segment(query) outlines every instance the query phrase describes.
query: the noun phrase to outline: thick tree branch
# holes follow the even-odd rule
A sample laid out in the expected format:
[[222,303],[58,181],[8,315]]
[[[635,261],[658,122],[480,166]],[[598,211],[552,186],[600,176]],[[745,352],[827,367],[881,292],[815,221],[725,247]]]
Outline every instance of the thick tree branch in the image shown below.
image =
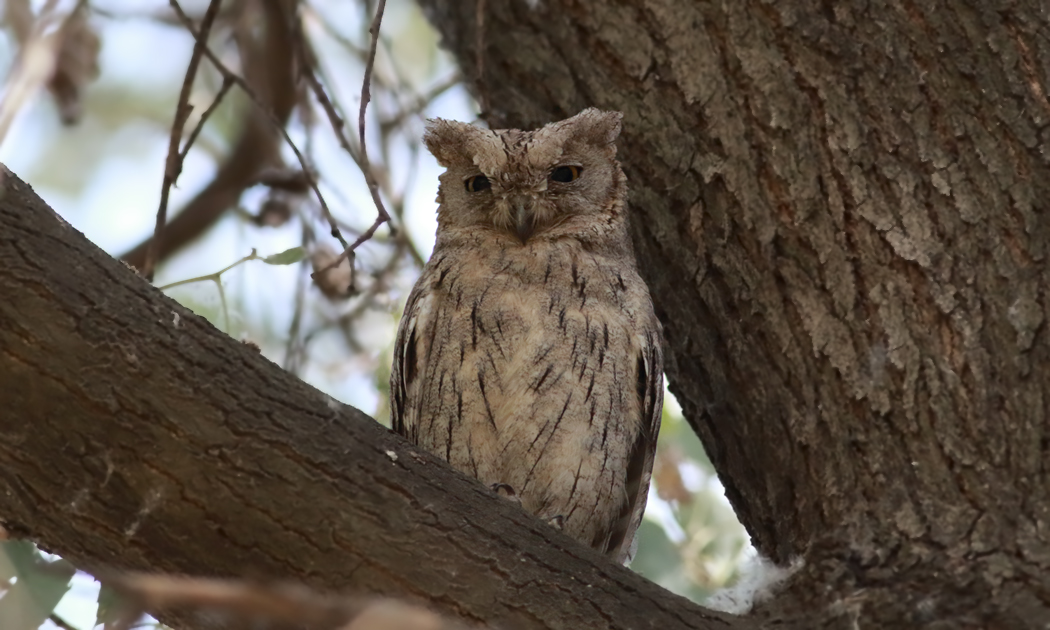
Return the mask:
[[89,571],[110,568],[301,580],[327,590],[397,597],[423,603],[451,616],[513,628],[748,628],[753,624],[704,610],[584,548],[426,453],[419,452],[370,418],[319,393],[154,289],[65,223],[12,174],[5,174],[0,207],[0,484],[0,523],[12,536],[28,538]]

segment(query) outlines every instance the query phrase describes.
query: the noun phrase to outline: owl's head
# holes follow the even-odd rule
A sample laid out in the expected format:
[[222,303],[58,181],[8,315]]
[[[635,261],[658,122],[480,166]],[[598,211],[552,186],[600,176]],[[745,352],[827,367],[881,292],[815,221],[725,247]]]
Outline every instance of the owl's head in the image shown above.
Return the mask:
[[624,233],[623,203],[626,197],[626,180],[615,157],[615,141],[621,130],[621,114],[590,108],[566,120],[549,124],[535,131],[489,130],[461,122],[438,119],[428,121],[423,141],[446,171],[440,178],[438,201],[439,239],[444,231],[463,229],[489,229],[513,237],[523,244],[531,240],[573,237],[591,240],[619,236]]

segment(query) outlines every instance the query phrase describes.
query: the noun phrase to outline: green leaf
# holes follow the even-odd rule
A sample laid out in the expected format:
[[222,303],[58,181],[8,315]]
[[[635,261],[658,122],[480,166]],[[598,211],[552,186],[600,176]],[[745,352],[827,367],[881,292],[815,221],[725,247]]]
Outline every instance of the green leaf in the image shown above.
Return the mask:
[[268,256],[261,259],[264,263],[272,265],[288,265],[300,262],[305,256],[305,249],[301,246],[297,246],[276,254]]
[[24,543],[20,541],[7,541],[0,543],[0,582],[5,585],[18,575],[17,569],[9,556],[9,550],[15,553],[19,552],[16,546],[20,547]]
[[16,581],[0,600],[0,625],[6,630],[36,630],[46,621],[62,598],[69,591],[71,579],[77,570],[65,560],[47,561],[32,544],[24,541],[9,541],[0,546],[4,559],[0,564],[9,564],[15,574]]

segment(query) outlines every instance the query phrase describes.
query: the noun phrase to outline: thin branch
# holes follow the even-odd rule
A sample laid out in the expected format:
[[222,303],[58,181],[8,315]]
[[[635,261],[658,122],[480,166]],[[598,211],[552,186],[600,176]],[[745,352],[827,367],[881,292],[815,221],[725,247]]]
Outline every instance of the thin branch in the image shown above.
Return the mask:
[[7,133],[19,113],[38,91],[46,85],[53,75],[60,52],[65,22],[71,18],[79,8],[80,4],[63,17],[57,10],[58,0],[47,0],[34,20],[29,4],[8,2],[3,15],[5,23],[10,26],[21,49],[4,83],[3,97],[0,101],[0,144],[7,137]]
[[394,117],[384,120],[380,124],[382,129],[386,130],[398,127],[407,119],[412,116],[419,115],[433,100],[464,80],[458,71],[452,74],[436,83],[422,95],[417,95],[408,106],[401,108]]
[[[298,66],[304,77],[319,100],[325,108],[332,127],[341,145],[360,167],[358,159],[342,132],[343,118],[335,111],[334,107],[327,97],[326,93],[314,74],[312,60],[317,59],[314,51],[305,45],[301,20],[296,11],[288,18],[296,20],[296,26],[293,30],[293,52],[298,60]],[[348,247],[339,224],[332,214],[322,207],[324,217],[329,225],[331,236],[338,239],[344,249]]]
[[[403,228],[405,224],[404,214],[406,197],[404,192],[392,200],[392,208],[397,219],[398,226],[403,226],[393,235],[396,242],[405,246],[417,268],[421,268],[425,265],[426,261],[422,256],[407,231]],[[418,157],[420,144],[413,144],[410,149],[409,168],[401,191],[408,190],[412,185],[418,172]]]
[[[371,226],[364,232],[332,262],[326,267],[313,273],[313,277],[334,267],[349,257],[353,270],[354,252],[359,246],[370,239],[381,225],[391,219],[381,199],[378,181],[372,171],[367,149],[365,117],[368,104],[371,99],[370,85],[373,72],[381,24],[387,0],[379,0],[374,18],[369,29],[371,40],[362,83],[361,98],[358,120],[360,159],[361,168],[377,210],[377,217]],[[351,290],[353,287],[353,274],[351,274]]]
[[[159,254],[161,238],[167,219],[167,212],[170,189],[181,173],[183,162],[179,147],[184,126],[192,110],[189,99],[202,55],[206,47],[206,42],[222,0],[211,0],[202,20],[199,37],[195,36],[196,42],[189,62],[177,105],[169,142],[168,156],[166,162],[160,199],[153,237],[148,248],[142,272],[145,278],[152,282],[155,264]],[[173,6],[178,7],[177,0],[171,0]]]
[[390,275],[397,269],[398,263],[404,251],[408,249],[407,241],[400,241],[395,244],[394,250],[384,266],[373,273],[373,281],[363,293],[357,304],[346,313],[339,317],[339,321],[345,330],[349,330],[348,324],[357,318],[369,308],[373,306],[373,300],[384,290],[389,288],[388,284]]
[[[285,356],[281,366],[287,371],[297,375],[305,359],[302,352],[302,346],[299,342],[307,292],[308,284],[306,280],[310,263],[309,259],[304,259],[300,264],[297,275],[295,294],[295,302],[292,319],[289,327],[285,351]],[[302,221],[303,229],[301,246],[305,249],[313,237],[306,221]]]
[[300,46],[300,57],[303,61],[301,67],[303,75],[329,120],[330,125],[340,145],[363,171],[363,166],[358,153],[352,146],[344,131],[345,123],[345,117],[338,109],[336,105],[328,95],[323,85],[316,75],[313,66],[308,60],[315,58],[312,50],[308,50],[304,42],[300,38],[296,41]]
[[[269,118],[274,127],[279,131],[286,143],[290,147],[301,166],[308,183],[317,198],[325,217],[334,224],[331,212],[317,185],[317,179],[302,153],[293,141],[282,123],[267,104],[261,100],[244,78],[231,71],[206,45],[203,49],[204,55],[224,77],[239,86],[245,93]],[[199,40],[198,34],[192,23],[176,0],[170,0],[180,20],[194,38]],[[335,229],[334,237],[340,240],[341,245],[347,248],[347,243]]]
[[[314,64],[316,56],[304,38],[296,38],[297,54],[301,62],[301,72],[327,117],[331,128],[339,144],[354,161],[365,176],[367,182],[370,175],[374,180],[374,172],[370,165],[364,162],[359,150],[353,146],[344,132],[345,115],[338,103],[329,97],[324,85],[331,83],[320,63]],[[423,95],[411,95],[412,89],[399,76],[397,91],[401,94],[409,93],[412,97],[409,103],[400,107],[396,115],[379,122],[380,135],[385,138],[390,130],[400,126],[411,116],[420,114],[434,99],[462,81],[461,74],[455,72],[431,86]],[[368,61],[369,51],[359,48],[332,27],[328,22],[318,19],[318,23],[327,34],[343,44],[364,62]],[[393,240],[399,242],[403,240],[416,265],[421,267],[425,262],[414,243],[405,236],[403,230],[398,230],[395,235],[392,230]],[[394,203],[394,214],[400,226],[404,223],[400,206],[404,199]],[[382,87],[387,83],[380,80],[381,75],[372,74],[372,78]],[[351,254],[347,253],[332,262],[335,266]],[[372,42],[373,48],[386,41],[381,38]],[[388,197],[393,198],[394,193],[384,186]],[[327,267],[319,270],[314,274],[328,271]],[[390,180],[384,178],[383,185]],[[342,229],[347,229],[340,223]]]
[[222,85],[209,107],[204,111],[201,117],[188,139],[185,145],[179,155],[179,162],[180,168],[188,153],[209,118],[218,107],[229,90],[233,86],[233,82],[224,77]]
[[[273,131],[270,113],[285,125],[296,103],[294,58],[291,51],[292,30],[281,8],[288,0],[280,2],[262,2],[251,5],[259,12],[260,23],[251,20],[258,28],[237,28],[234,32],[245,34],[238,39],[243,71],[272,109],[266,110],[249,101],[247,109],[236,114],[242,124],[227,153],[222,158],[211,181],[183,207],[179,213],[169,219],[160,248],[158,263],[195,239],[218,220],[229,209],[235,207],[244,191],[255,184],[260,170],[284,165],[281,155],[283,141],[280,134]],[[148,237],[119,257],[140,269],[145,265],[146,252],[152,239],[152,231]],[[172,23],[182,25],[175,11],[168,9]],[[228,13],[222,8],[218,20]],[[200,6],[201,13],[206,8],[205,4]]]
[[369,238],[382,223],[389,220],[389,216],[383,204],[379,191],[379,185],[370,167],[366,138],[366,110],[371,98],[370,84],[373,72],[382,18],[387,0],[379,0],[376,11],[375,17],[369,30],[371,37],[371,42],[363,79],[358,123],[360,152],[364,168],[364,172],[369,189],[377,208],[377,220],[370,229],[358,239],[352,249]]

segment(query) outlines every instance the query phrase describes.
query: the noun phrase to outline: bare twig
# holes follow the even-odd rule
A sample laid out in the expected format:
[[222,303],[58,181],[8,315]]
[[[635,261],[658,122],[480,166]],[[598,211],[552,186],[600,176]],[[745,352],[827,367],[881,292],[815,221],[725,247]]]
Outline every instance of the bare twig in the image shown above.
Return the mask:
[[[328,96],[325,86],[331,84],[315,55],[307,42],[297,38],[297,54],[301,62],[301,72],[326,115],[337,141],[366,176],[376,176],[370,162],[367,167],[358,148],[353,146],[344,132],[345,116],[338,103]],[[409,117],[419,115],[434,99],[463,80],[457,71],[437,82],[422,94],[414,94],[411,86],[399,75],[394,83],[381,80],[381,75],[373,74],[371,80],[384,89],[395,89],[400,94],[408,94],[408,104],[401,104],[395,116],[379,120],[379,135],[385,139],[391,130],[401,126]],[[318,19],[317,22],[326,34],[342,44],[365,63],[369,58],[369,51],[359,47],[336,30],[326,21]],[[392,216],[396,217],[398,226],[403,225],[403,194],[399,198],[395,191],[389,190],[389,178],[384,178],[379,184],[392,203]],[[415,245],[404,232],[391,230],[392,240],[404,243],[415,264],[421,267],[425,261]],[[330,262],[336,266],[350,254]],[[373,41],[374,46],[385,43],[383,37]],[[315,273],[325,272],[329,268],[322,268]],[[397,72],[397,64],[390,64]],[[414,160],[409,163],[416,166]]]
[[382,129],[386,130],[398,127],[407,119],[412,116],[419,115],[436,98],[462,81],[462,77],[457,71],[436,83],[423,94],[415,96],[411,103],[401,108],[395,116],[381,121],[380,125]]
[[[295,294],[295,302],[292,319],[289,328],[282,367],[291,374],[298,375],[305,358],[301,345],[299,341],[308,286],[307,278],[310,263],[309,259],[304,259],[300,264],[297,275]],[[304,249],[312,238],[312,234],[307,223],[303,221],[303,231],[301,244]]]
[[299,56],[302,61],[301,70],[311,89],[325,113],[340,145],[356,163],[358,167],[362,168],[359,154],[352,146],[344,131],[345,117],[338,109],[337,105],[330,99],[322,83],[318,78],[310,61],[315,58],[313,51],[309,50],[301,38],[296,40],[299,47]]
[[3,15],[5,20],[12,28],[21,48],[20,52],[4,83],[2,100],[0,104],[0,143],[4,140],[11,125],[24,105],[30,102],[33,96],[53,78],[65,34],[64,25],[80,10],[82,3],[78,2],[74,9],[66,13],[59,12],[57,0],[48,0],[34,19],[27,2],[8,2]]
[[[312,71],[315,57],[313,50],[306,46],[304,41],[303,32],[298,14],[294,14],[288,18],[296,20],[296,26],[292,40],[294,53],[298,60],[298,66],[300,70],[318,99],[322,104],[330,121],[331,126],[341,145],[359,165],[358,158],[350,146],[342,130],[343,124],[343,118],[336,111],[320,83]],[[343,236],[338,223],[332,214],[328,212],[326,207],[322,206],[323,215],[329,226],[331,236],[338,239],[345,249],[348,245]]]
[[389,216],[383,204],[379,191],[379,185],[371,169],[368,154],[366,136],[366,110],[371,98],[370,84],[373,72],[382,18],[387,0],[379,0],[376,11],[375,17],[369,30],[371,37],[371,43],[363,77],[358,123],[360,152],[367,184],[377,209],[377,218],[372,227],[360,236],[351,249],[368,239],[382,223],[389,220]]
[[[279,131],[286,143],[294,153],[302,168],[305,176],[321,207],[323,213],[331,222],[331,212],[317,185],[316,177],[302,153],[290,137],[283,124],[265,102],[261,100],[244,78],[231,71],[206,45],[202,52],[226,80],[230,80],[243,90],[248,97],[263,111],[267,114],[275,128]],[[197,31],[190,20],[176,0],[170,0],[180,20],[194,38],[199,40],[199,36]],[[348,246],[337,230],[333,237],[338,238],[343,246]]]
[[[418,172],[418,156],[420,148],[420,144],[413,144],[410,149],[410,157],[407,161],[408,171],[403,185],[401,194],[392,196],[391,205],[398,224],[403,227],[405,223],[404,215],[406,197],[404,192],[410,188]],[[406,230],[400,230],[392,235],[397,243],[404,246],[410,255],[417,268],[422,268],[426,261],[422,256]]]
[[179,161],[180,169],[190,149],[199,135],[208,119],[221,103],[223,99],[233,85],[233,82],[224,77],[222,85],[209,107],[204,111],[182,150],[179,155]]
[[[242,121],[239,132],[209,183],[188,202],[177,215],[169,218],[159,250],[158,263],[196,238],[217,221],[228,208],[235,207],[243,192],[257,181],[261,169],[283,166],[281,147],[284,141],[271,121],[275,118],[285,125],[295,104],[295,66],[292,53],[293,31],[281,7],[296,0],[252,3],[261,16],[260,28],[253,29],[251,46],[240,45],[243,71],[269,108],[257,107],[250,99],[247,107],[237,115]],[[122,255],[122,259],[140,269],[144,266],[147,250],[152,240],[152,235]],[[171,22],[181,25],[177,13],[169,8]],[[218,20],[222,20],[228,9],[222,8]],[[243,12],[245,3],[238,3]],[[240,33],[249,29],[239,28]]]
[[384,266],[373,273],[373,281],[363,293],[358,303],[346,313],[340,316],[339,320],[345,330],[349,331],[349,324],[373,305],[373,301],[382,291],[387,290],[390,276],[397,268],[397,264],[407,246],[406,241],[399,241],[395,246],[394,251]]
[[158,287],[157,288],[162,291],[179,286],[198,282],[211,281],[215,283],[219,295],[222,312],[224,317],[225,331],[230,332],[229,312],[225,296],[225,291],[222,284],[221,277],[225,272],[239,265],[252,260],[259,260],[264,258],[257,255],[257,251],[253,248],[250,254],[242,258],[222,269],[213,273],[177,281]]
[[[207,46],[207,40],[222,0],[211,0],[202,21],[199,36],[195,36],[196,42],[189,62],[177,105],[169,142],[168,156],[166,161],[160,201],[157,213],[154,234],[149,246],[142,271],[143,277],[152,282],[155,265],[159,252],[162,233],[167,220],[168,199],[171,187],[178,178],[182,169],[183,157],[179,147],[184,126],[192,110],[189,99],[202,55]],[[173,6],[178,7],[177,0],[171,0]]]
[[[377,211],[377,216],[373,224],[354,241],[349,247],[345,247],[344,252],[326,267],[314,272],[313,277],[336,266],[349,257],[353,269],[354,251],[362,244],[370,239],[381,225],[390,219],[380,195],[379,184],[371,167],[367,150],[365,116],[368,104],[371,99],[370,88],[379,36],[386,0],[379,0],[374,18],[369,29],[371,40],[362,83],[361,98],[358,120],[360,159],[361,168]],[[353,274],[351,274],[351,289],[353,286]]]
[[[315,58],[312,50],[308,48],[305,42],[300,39],[296,41],[299,47],[299,56],[303,61],[301,65],[302,74],[329,121],[330,126],[340,146],[351,158],[364,175],[366,167],[359,150],[355,149],[344,131],[345,123],[345,116],[340,105],[329,96],[323,84],[329,82],[322,69],[318,64],[318,69],[325,80],[324,83],[319,79],[310,60]],[[353,229],[336,220],[331,226],[334,234],[337,229],[354,234],[359,234],[358,230]],[[345,253],[331,263],[337,265],[351,254]],[[318,274],[328,271],[329,267],[317,270]],[[385,132],[386,128],[381,124],[381,132]]]

